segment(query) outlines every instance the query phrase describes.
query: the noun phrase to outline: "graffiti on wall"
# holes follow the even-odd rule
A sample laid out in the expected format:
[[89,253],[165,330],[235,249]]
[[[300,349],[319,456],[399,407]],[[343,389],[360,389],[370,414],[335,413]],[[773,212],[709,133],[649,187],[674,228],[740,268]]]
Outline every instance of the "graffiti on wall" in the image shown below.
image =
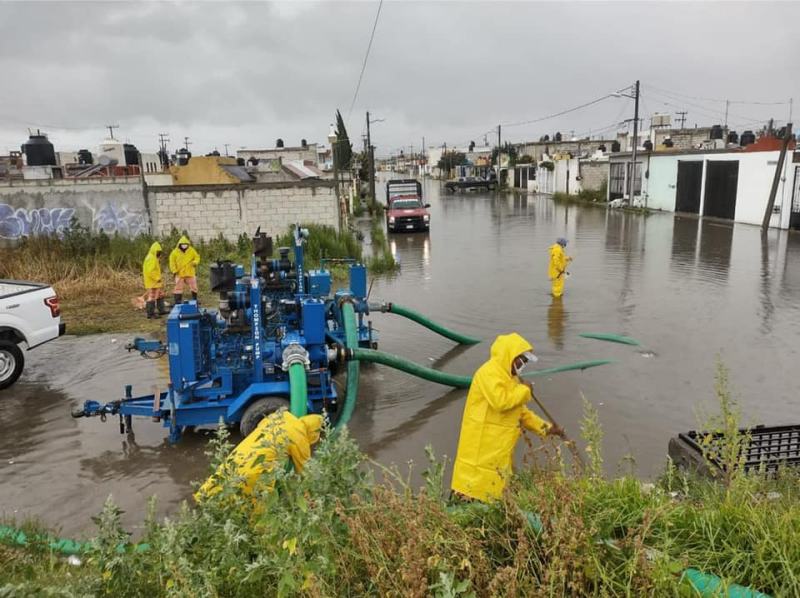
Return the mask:
[[75,212],[75,208],[64,208],[60,207],[27,209],[23,208],[16,208],[4,203],[0,203],[0,239],[17,239],[27,236],[54,234],[59,235],[70,228],[70,224]]
[[121,205],[108,202],[98,209],[87,206],[92,212],[92,227],[95,232],[103,231],[108,234],[119,234],[120,236],[131,237],[147,233],[149,228],[145,214],[141,211],[130,210],[127,205]]
[[80,217],[83,210],[70,207],[32,208],[16,208],[4,203],[0,203],[0,239],[16,240],[24,237],[42,235],[61,235],[70,228],[73,217],[96,232],[102,231],[110,235],[118,234],[127,237],[134,237],[148,232],[149,226],[144,212],[130,209],[126,204],[107,202],[99,208],[85,202],[85,218]]

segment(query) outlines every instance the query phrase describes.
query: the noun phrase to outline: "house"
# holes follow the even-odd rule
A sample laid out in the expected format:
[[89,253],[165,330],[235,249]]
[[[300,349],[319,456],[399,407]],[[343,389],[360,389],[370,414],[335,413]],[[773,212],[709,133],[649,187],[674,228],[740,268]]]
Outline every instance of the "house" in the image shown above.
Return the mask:
[[[316,143],[309,143],[302,139],[301,146],[285,147],[282,144],[271,149],[250,149],[244,148],[237,150],[237,157],[244,160],[249,164],[255,164],[263,160],[269,160],[280,159],[286,161],[297,161],[305,163],[309,162],[315,165],[319,165],[320,155],[320,149]],[[323,151],[323,158],[325,154]]]
[[[765,212],[780,153],[774,136],[767,134],[755,143],[744,147],[709,149],[668,150],[655,152],[643,151],[637,155],[634,184],[634,202],[653,209],[689,213],[760,225]],[[785,229],[800,229],[800,153],[794,151],[796,143],[792,140],[781,174],[770,226]],[[629,181],[631,176],[631,152],[624,152],[610,156],[608,199],[627,198]]]

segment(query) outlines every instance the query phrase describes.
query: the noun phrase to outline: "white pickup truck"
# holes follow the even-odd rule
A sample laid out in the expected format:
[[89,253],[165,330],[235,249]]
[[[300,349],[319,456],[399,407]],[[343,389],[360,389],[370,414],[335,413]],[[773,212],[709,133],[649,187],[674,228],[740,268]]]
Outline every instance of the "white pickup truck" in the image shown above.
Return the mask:
[[53,289],[47,285],[37,283],[6,280],[0,280],[0,390],[11,386],[20,376],[24,367],[24,355],[21,347],[25,346],[28,350],[65,334],[65,324],[61,323],[59,300]]

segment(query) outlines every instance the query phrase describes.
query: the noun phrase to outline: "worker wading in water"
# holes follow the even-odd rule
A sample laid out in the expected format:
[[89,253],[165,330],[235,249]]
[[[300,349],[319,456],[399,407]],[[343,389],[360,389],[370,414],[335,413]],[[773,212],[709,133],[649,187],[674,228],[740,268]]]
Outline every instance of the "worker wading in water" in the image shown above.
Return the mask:
[[196,274],[196,268],[200,261],[200,257],[186,236],[181,236],[175,249],[170,253],[169,260],[169,266],[170,270],[174,276],[174,302],[176,305],[182,303],[182,296],[184,285],[188,285],[192,295],[192,299],[196,301],[198,292]]
[[567,274],[566,269],[572,258],[566,255],[564,249],[567,244],[567,240],[563,238],[559,238],[549,249],[550,260],[549,262],[548,275],[552,283],[552,295],[555,297],[561,297],[563,293],[564,285]]
[[247,437],[235,447],[226,460],[211,477],[207,479],[194,495],[196,501],[200,502],[222,491],[221,483],[226,475],[232,475],[241,480],[240,491],[246,495],[252,495],[262,475],[272,470],[276,465],[281,466],[286,462],[287,456],[291,459],[296,472],[302,471],[304,464],[311,456],[311,448],[319,440],[323,419],[321,415],[307,415],[299,418],[284,409],[266,416]]
[[521,380],[518,376],[528,362],[536,361],[532,345],[517,333],[498,336],[492,345],[490,359],[481,366],[474,375],[466,401],[451,486],[455,497],[488,501],[500,498],[508,478],[511,474],[514,450],[523,428],[542,436],[551,435],[564,436],[564,430],[540,418],[524,405],[532,399],[532,385]]
[[162,247],[158,242],[154,242],[151,246],[143,262],[142,270],[143,272],[143,281],[145,289],[145,306],[148,319],[157,318],[165,314],[169,313],[164,304],[164,295],[163,282],[160,263],[160,259],[162,252]]

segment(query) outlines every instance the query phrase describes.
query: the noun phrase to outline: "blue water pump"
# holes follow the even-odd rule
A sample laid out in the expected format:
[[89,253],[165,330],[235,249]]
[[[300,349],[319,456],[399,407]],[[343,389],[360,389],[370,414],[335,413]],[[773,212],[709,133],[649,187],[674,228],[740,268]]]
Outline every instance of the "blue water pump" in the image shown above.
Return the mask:
[[[254,235],[249,275],[243,266],[220,261],[210,267],[211,289],[220,296],[219,310],[201,308],[195,300],[173,306],[166,323],[167,343],[137,338],[127,347],[146,356],[169,355],[169,384],[167,389],[136,397],[127,385],[124,398],[103,404],[89,400],[73,416],[77,417],[119,415],[121,433],[131,431],[133,415],[149,417],[169,428],[170,442],[177,442],[185,428],[204,425],[239,424],[243,435],[248,434],[266,414],[291,404],[297,415],[326,412],[334,421],[341,406],[332,378],[341,364],[341,348],[345,343],[345,323],[342,306],[349,302],[357,315],[357,339],[361,348],[377,348],[377,336],[365,318],[368,314],[366,267],[353,260],[342,260],[349,269],[349,286],[332,293],[331,272],[323,268],[305,272],[303,246],[309,233],[298,225],[294,230],[294,262],[288,257],[292,248],[278,248],[278,258],[273,257],[272,239],[259,231]],[[291,368],[305,373],[304,398],[292,397]]]

